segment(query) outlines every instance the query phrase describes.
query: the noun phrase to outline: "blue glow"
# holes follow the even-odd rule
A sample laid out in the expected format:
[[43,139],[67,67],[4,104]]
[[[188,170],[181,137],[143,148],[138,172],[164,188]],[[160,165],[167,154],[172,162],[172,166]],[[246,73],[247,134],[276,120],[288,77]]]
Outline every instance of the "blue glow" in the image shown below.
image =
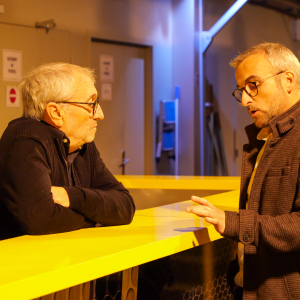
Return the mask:
[[209,31],[203,31],[201,34],[201,44],[202,42],[201,49],[202,53],[204,53],[211,42],[213,38],[226,24],[236,13],[247,1],[248,0],[237,0],[228,10],[212,27]]
[[236,13],[247,1],[248,0],[237,0],[228,10],[213,26],[209,31],[209,33],[212,39],[215,36],[219,30],[223,28],[223,27]]

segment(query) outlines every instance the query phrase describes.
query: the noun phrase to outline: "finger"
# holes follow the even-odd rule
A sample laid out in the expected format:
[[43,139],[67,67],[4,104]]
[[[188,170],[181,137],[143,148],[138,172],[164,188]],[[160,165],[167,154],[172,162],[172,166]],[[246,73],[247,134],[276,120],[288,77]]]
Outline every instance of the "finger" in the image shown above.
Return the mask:
[[206,199],[195,196],[192,196],[191,199],[192,201],[202,205],[204,205],[211,208],[214,208],[214,206],[208,201]]
[[206,209],[201,209],[193,207],[191,210],[191,212],[200,217],[211,217],[211,212]]
[[202,205],[198,205],[200,206],[195,206],[187,207],[186,206],[185,211],[189,213],[194,213],[194,211],[197,212],[203,210],[212,210],[206,206]]
[[215,225],[219,224],[217,223],[219,222],[215,219],[208,217],[206,217],[205,220],[209,223]]
[[192,211],[192,207],[186,207],[185,210],[186,212],[191,213]]

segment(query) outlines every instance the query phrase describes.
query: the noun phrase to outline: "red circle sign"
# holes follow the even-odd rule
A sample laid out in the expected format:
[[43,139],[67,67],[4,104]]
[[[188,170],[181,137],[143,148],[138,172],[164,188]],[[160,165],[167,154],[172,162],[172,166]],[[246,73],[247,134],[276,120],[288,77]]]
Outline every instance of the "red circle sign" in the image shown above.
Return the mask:
[[14,103],[16,100],[16,90],[13,88],[11,88],[9,92],[9,98],[11,103]]

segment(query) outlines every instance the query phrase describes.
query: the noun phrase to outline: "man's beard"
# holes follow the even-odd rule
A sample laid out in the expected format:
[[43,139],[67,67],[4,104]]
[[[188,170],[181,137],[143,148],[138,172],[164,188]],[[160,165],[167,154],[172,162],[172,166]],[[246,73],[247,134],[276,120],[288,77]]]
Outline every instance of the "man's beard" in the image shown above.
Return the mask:
[[[254,119],[255,126],[259,128],[263,128],[269,126],[269,123],[271,119],[279,115],[285,111],[287,102],[287,99],[281,90],[280,91],[280,92],[270,100],[270,105],[268,111],[260,110],[261,117],[257,120]],[[256,109],[250,107],[250,109]]]

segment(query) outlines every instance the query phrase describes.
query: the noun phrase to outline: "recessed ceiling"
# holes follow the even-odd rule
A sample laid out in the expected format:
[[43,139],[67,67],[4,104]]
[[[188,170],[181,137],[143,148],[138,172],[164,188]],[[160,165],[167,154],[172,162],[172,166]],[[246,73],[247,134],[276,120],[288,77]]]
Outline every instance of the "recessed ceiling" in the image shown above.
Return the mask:
[[248,0],[248,3],[256,5],[258,5],[272,9],[296,18],[300,18],[300,0]]

